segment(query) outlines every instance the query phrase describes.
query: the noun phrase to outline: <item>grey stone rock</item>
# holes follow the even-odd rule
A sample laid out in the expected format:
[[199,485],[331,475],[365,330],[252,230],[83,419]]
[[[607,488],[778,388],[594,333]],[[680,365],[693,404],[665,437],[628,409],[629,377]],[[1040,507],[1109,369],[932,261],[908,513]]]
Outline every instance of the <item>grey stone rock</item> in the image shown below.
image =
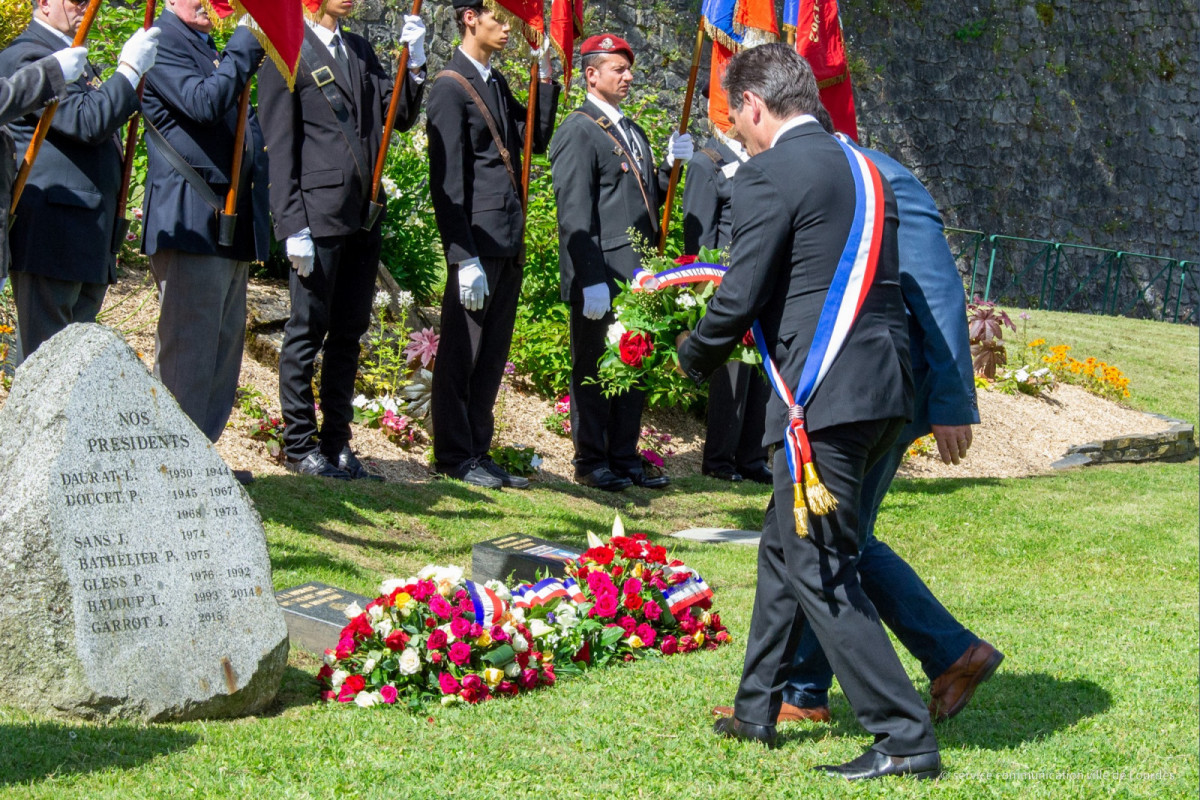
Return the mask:
[[1068,455],[1054,462],[1050,465],[1052,469],[1060,470],[1086,466],[1094,462],[1092,456],[1080,453],[1078,454]]
[[126,718],[156,721],[232,716],[257,712],[273,701],[289,654],[286,626],[274,596],[263,525],[249,498],[211,445],[117,334],[99,325],[72,325],[45,344],[17,370],[12,392],[0,415],[0,484],[4,489],[0,520],[0,681],[5,687],[5,702],[39,712],[101,719]]

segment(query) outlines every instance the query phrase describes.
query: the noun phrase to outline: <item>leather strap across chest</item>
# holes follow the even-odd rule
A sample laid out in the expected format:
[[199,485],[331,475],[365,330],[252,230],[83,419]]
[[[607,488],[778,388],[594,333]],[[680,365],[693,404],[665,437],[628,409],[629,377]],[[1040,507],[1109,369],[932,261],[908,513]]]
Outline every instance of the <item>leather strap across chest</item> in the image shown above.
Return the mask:
[[434,77],[435,81],[443,77],[449,77],[455,80],[464,90],[482,114],[500,154],[513,187],[519,198],[522,194],[515,170],[511,162],[511,156],[509,151],[505,146],[496,122],[487,105],[465,76],[452,70],[443,70]]

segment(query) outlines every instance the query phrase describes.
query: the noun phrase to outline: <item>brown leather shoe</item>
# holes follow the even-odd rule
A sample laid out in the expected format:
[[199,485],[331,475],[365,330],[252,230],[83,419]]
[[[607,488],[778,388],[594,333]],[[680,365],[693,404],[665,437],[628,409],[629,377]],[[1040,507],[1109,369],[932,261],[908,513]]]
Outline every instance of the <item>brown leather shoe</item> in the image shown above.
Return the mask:
[[932,682],[930,689],[931,698],[928,708],[933,721],[938,722],[951,718],[963,710],[973,695],[979,684],[989,679],[1003,660],[1005,655],[986,642],[982,640],[968,648],[956,662]]
[[[798,707],[784,702],[777,717],[776,723],[807,721],[818,723],[829,723],[831,719],[829,708],[824,706],[808,708]],[[711,710],[715,717],[732,717],[734,712],[733,707],[725,706],[716,706]]]

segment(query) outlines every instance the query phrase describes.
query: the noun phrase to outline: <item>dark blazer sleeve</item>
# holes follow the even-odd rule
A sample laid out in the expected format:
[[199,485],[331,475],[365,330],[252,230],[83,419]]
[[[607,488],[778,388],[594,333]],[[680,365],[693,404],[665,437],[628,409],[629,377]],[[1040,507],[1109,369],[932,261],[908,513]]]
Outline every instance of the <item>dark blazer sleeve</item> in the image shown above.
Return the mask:
[[577,113],[562,124],[551,145],[552,179],[556,202],[560,248],[568,257],[570,276],[578,289],[607,282],[607,271],[598,233],[600,229],[597,207],[599,168],[595,141],[588,127],[595,124]]
[[429,154],[431,198],[434,206],[436,221],[443,241],[447,263],[453,265],[478,255],[466,207],[466,174],[471,167],[470,160],[472,151],[467,142],[467,95],[453,79],[443,78],[436,81],[426,105],[427,131]]
[[[309,226],[300,186],[300,146],[304,128],[298,85],[296,92],[291,92],[277,67],[272,63],[260,70],[258,86],[259,117],[268,151],[268,167],[270,178],[270,202],[276,237],[280,242]],[[297,83],[306,78],[302,67]]]
[[733,237],[729,270],[692,335],[679,348],[679,361],[684,371],[698,383],[705,380],[724,363],[768,302],[777,284],[780,264],[790,268],[791,217],[785,210],[789,207],[768,175],[752,160],[742,164],[734,178],[734,192],[738,202],[733,205]]
[[153,69],[146,74],[146,81],[173,111],[203,125],[216,125],[237,103],[241,92],[265,58],[265,52],[248,28],[239,26],[227,43],[219,65],[211,75],[204,76],[196,72],[194,64],[187,54],[170,47],[161,49]]
[[95,91],[86,91],[86,77],[68,85],[59,103],[51,125],[51,130],[59,135],[88,146],[97,146],[112,138],[138,108],[139,103],[136,91],[123,74],[115,73]]
[[701,247],[716,248],[718,244],[722,201],[719,196],[716,181],[717,166],[708,155],[698,152],[686,165],[686,178],[682,200],[683,214],[684,249],[686,254],[697,254]]
[[[416,74],[421,76],[420,82],[415,78],[413,70],[407,70],[402,86],[402,94],[399,101],[394,125],[396,130],[402,132],[409,130],[419,118],[420,106],[425,84],[426,68],[423,64]],[[360,49],[372,79],[376,84],[381,101],[380,122],[386,121],[386,115],[394,87],[394,76],[389,76],[379,59],[374,49],[368,45]]]
[[[558,103],[562,88],[561,84],[554,81],[538,82],[538,95],[532,151],[539,154],[546,152],[553,135]],[[524,141],[528,109],[516,99],[505,78],[505,84],[509,118],[517,121],[517,127],[522,144]]]
[[0,78],[0,125],[6,124],[27,114],[45,105],[64,92],[66,86],[60,65],[53,56],[42,58],[23,68],[18,70],[10,78]]

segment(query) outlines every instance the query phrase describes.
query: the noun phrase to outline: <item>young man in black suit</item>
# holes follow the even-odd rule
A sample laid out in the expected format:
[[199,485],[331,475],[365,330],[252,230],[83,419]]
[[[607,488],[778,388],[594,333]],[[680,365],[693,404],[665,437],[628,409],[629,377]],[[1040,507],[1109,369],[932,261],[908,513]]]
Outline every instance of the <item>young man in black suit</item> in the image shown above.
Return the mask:
[[644,471],[638,449],[644,393],[638,388],[606,399],[600,386],[586,381],[596,377],[608,330],[615,320],[610,306],[619,281],[629,282],[641,263],[628,234],[632,228],[648,243],[656,244],[659,233],[658,210],[665,197],[673,160],[689,160],[693,146],[689,135],[670,137],[667,160],[656,167],[645,131],[618,110],[632,86],[634,54],[628,43],[611,33],[589,37],[581,46],[581,65],[588,96],[584,103],[564,120],[550,148],[560,242],[561,298],[570,304],[572,434],[575,447],[575,479],[582,484],[616,492],[633,485],[661,490],[670,484],[666,475],[651,476]]
[[[845,339],[805,407],[789,408],[775,397],[768,407],[766,426],[782,440],[790,418],[803,418],[816,468],[837,505],[831,510],[809,497],[809,505],[827,513],[801,513],[804,530],[798,531],[793,505],[806,499],[795,494],[785,446],[776,448],[774,494],[766,514],[759,552],[756,597],[734,716],[717,720],[715,730],[722,735],[774,744],[776,721],[803,621],[811,625],[863,727],[876,737],[871,749],[849,763],[817,768],[852,780],[905,773],[928,778],[940,775],[940,758],[929,715],[911,683],[859,581],[856,565],[859,550],[858,507],[865,472],[885,453],[912,412],[913,390],[904,306],[899,283],[896,204],[889,185],[881,178],[877,195],[884,221],[876,248],[877,270]],[[752,157],[736,174],[731,267],[694,333],[679,345],[680,367],[698,381],[720,366],[756,318],[784,383],[794,392],[817,333],[817,322],[852,230],[857,192],[848,155],[812,116],[821,101],[808,63],[785,44],[770,44],[743,51],[733,58],[723,79],[729,95],[730,118]]]
[[[284,447],[287,467],[296,472],[330,478],[383,480],[365,469],[350,448],[353,394],[362,334],[368,329],[381,245],[381,219],[365,231],[373,171],[393,83],[366,39],[341,28],[340,21],[352,11],[352,0],[304,0],[310,15],[293,92],[274,64],[266,66],[259,75],[259,115],[269,151],[270,201],[276,237],[285,243],[293,268],[290,278],[291,312],[280,357],[280,397],[285,426]],[[425,73],[424,26],[418,16],[406,16],[400,40],[410,47],[409,65],[397,111],[396,130],[408,130],[417,120]],[[320,405],[324,420],[318,432],[312,384],[316,356],[324,349]]]
[[[249,263],[269,258],[269,221],[267,155],[259,122],[251,110],[247,119],[234,235],[231,245],[218,244],[219,217],[231,179],[240,94],[264,60],[265,52],[247,26],[239,26],[219,55],[210,36],[214,24],[201,0],[166,0],[167,7],[157,20],[161,47],[156,69],[147,78],[143,99],[148,156],[147,181],[143,206],[143,245],[159,288],[160,310],[156,340],[155,371],[186,413],[213,443],[223,432],[234,403],[243,352]],[[235,471],[242,482],[250,480],[249,472]]]
[[[442,312],[438,359],[432,385],[432,419],[436,471],[485,488],[528,488],[529,480],[507,473],[488,456],[494,431],[493,409],[510,347],[524,264],[524,214],[518,189],[527,114],[510,89],[507,80],[489,60],[507,45],[511,25],[477,0],[453,0],[462,43],[431,87],[427,108],[431,193],[448,269]],[[550,80],[548,58],[543,54],[532,151],[543,154],[552,135],[560,85]]]
[[[116,281],[116,262],[113,244],[117,196],[121,181],[123,149],[117,133],[138,106],[136,87],[143,74],[155,64],[158,32],[138,30],[123,46],[116,73],[101,84],[98,72],[88,63],[81,77],[65,86],[48,134],[33,165],[9,231],[13,287],[22,357],[27,357],[45,341],[73,322],[94,322],[109,284]],[[84,5],[67,0],[36,0],[31,24],[0,53],[0,75],[12,76],[20,69],[69,46],[84,14]],[[31,114],[9,124],[18,157],[25,153],[41,115]]]

